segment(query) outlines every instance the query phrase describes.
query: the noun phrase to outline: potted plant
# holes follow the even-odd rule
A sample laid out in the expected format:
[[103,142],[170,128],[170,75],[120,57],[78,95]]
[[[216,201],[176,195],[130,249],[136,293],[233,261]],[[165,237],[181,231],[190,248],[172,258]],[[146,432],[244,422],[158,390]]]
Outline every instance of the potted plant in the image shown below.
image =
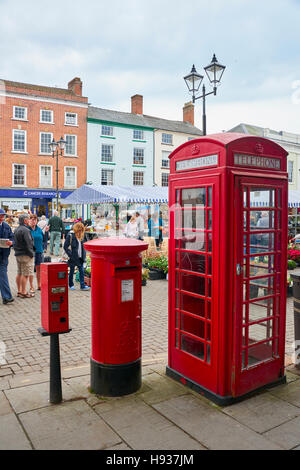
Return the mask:
[[147,283],[147,279],[149,279],[149,269],[145,268],[142,268],[142,286],[145,286]]
[[156,253],[154,254],[149,256],[143,260],[143,264],[148,270],[149,268],[149,280],[165,279],[168,272],[168,259],[165,255]]
[[296,268],[297,267],[297,263],[293,260],[292,259],[288,259],[287,265],[287,269],[290,270],[292,270]]
[[91,260],[90,256],[87,256],[86,259],[86,267],[84,269],[84,281],[87,286],[91,287]]

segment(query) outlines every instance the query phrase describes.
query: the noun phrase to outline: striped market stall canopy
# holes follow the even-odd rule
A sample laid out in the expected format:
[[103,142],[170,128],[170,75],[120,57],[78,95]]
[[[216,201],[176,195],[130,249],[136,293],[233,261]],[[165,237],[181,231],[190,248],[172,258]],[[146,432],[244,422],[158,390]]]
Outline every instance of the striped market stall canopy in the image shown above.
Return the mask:
[[131,187],[108,185],[83,185],[66,198],[63,200],[64,204],[86,204],[109,203],[168,203],[168,187],[161,187],[155,186],[151,187],[135,186]]
[[[270,195],[269,191],[256,191],[258,192],[253,191],[251,194],[250,199],[250,203],[252,207],[268,207],[270,204]],[[289,190],[288,193],[288,207],[300,207],[300,191],[293,190]]]

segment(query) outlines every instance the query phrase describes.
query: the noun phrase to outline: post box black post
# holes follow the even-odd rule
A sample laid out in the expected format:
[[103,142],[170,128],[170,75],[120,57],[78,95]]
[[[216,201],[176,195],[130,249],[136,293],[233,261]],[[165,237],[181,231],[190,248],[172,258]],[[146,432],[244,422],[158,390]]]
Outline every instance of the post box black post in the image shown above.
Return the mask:
[[291,278],[293,282],[293,286],[294,308],[294,336],[295,342],[294,346],[295,350],[295,367],[300,370],[300,313],[300,274],[291,274]]

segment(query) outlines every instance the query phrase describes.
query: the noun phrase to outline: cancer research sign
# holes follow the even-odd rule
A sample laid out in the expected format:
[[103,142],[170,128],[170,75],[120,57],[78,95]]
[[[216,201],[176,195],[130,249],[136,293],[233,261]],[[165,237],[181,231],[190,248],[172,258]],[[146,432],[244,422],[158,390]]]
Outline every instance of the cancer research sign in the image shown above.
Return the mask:
[[183,160],[176,162],[176,171],[178,171],[194,169],[205,167],[216,166],[218,165],[218,154],[213,154],[215,155],[203,156],[186,160]]

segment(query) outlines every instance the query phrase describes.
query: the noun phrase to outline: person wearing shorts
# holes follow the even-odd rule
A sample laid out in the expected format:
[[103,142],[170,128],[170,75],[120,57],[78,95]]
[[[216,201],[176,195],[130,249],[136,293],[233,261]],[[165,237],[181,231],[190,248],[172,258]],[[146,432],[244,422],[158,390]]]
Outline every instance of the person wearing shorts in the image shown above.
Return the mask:
[[19,225],[16,229],[14,233],[14,247],[17,264],[17,273],[16,280],[18,292],[17,296],[23,298],[27,298],[34,297],[34,293],[27,292],[27,285],[29,278],[29,276],[33,275],[34,263],[34,244],[32,235],[29,228],[30,216],[27,214],[21,214],[19,217]]
[[[42,229],[38,225],[38,218],[36,214],[30,214],[30,224],[29,228],[30,228],[34,243],[34,250],[35,254],[34,259],[34,271],[36,272],[37,286],[38,291],[41,289],[40,272],[40,266],[44,259],[43,253],[44,235]],[[30,275],[29,277],[30,289],[30,294],[35,292],[33,284],[34,275]]]

